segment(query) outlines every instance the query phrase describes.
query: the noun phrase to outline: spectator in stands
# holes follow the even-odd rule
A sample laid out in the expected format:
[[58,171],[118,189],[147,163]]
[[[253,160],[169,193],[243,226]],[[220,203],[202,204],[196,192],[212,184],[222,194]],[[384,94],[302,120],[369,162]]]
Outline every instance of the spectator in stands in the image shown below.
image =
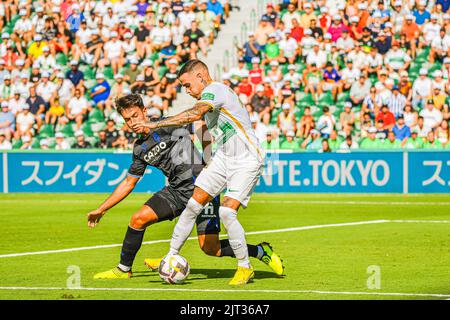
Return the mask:
[[36,90],[38,90],[34,87],[32,85],[29,89],[29,96],[26,100],[26,104],[28,105],[30,113],[35,117],[35,122],[39,128],[42,124],[45,118],[45,114],[47,109],[47,103],[41,96],[37,94]]
[[107,144],[111,146],[112,146],[112,143],[118,138],[119,132],[116,128],[115,126],[115,122],[111,119],[109,119],[106,124],[105,132],[106,134]]
[[435,108],[434,102],[432,99],[428,99],[430,100],[427,100],[426,106],[419,114],[424,120],[424,127],[431,131],[435,129],[439,126],[443,119],[443,117],[442,112]]
[[318,101],[318,97],[322,94],[322,84],[323,76],[321,71],[320,71],[315,63],[312,63],[311,66],[310,70],[306,75],[303,81],[306,84],[305,89],[305,93],[311,93],[313,97],[316,102]]
[[285,135],[290,131],[294,131],[296,126],[296,119],[294,114],[291,110],[291,105],[288,103],[284,103],[282,106],[282,111],[278,116],[277,123],[277,127],[280,128],[281,132]]
[[359,77],[358,81],[353,82],[353,83],[350,89],[350,99],[353,105],[355,106],[359,106],[363,103],[365,98],[370,94],[371,85],[370,80],[367,79],[365,74],[361,73]]
[[64,116],[65,112],[65,109],[63,105],[60,101],[59,96],[55,95],[57,96],[53,96],[50,102],[50,106],[48,110],[45,115],[45,123],[55,125],[59,119],[59,118]]
[[418,4],[416,9],[413,11],[413,15],[417,24],[417,25],[421,26],[426,23],[425,22],[430,20],[431,16],[430,14],[426,9],[426,1],[421,0]]
[[46,107],[48,107],[50,102],[51,97],[56,93],[57,88],[54,82],[50,81],[49,80],[50,76],[49,72],[45,71],[44,70],[41,74],[41,78],[37,86],[36,87],[36,94],[41,97],[45,102]]
[[75,94],[67,103],[66,108],[65,115],[69,121],[75,121],[77,128],[77,130],[81,128],[83,122],[86,118],[89,107],[89,103],[85,97],[81,95],[81,90],[75,88]]
[[69,79],[65,79],[64,73],[59,71],[56,75],[56,90],[53,97],[54,99],[57,95],[59,102],[62,106],[65,106],[66,104],[74,94],[75,90],[75,88],[73,84]]
[[110,33],[110,39],[105,44],[103,48],[104,58],[98,61],[99,68],[103,68],[106,66],[111,66],[114,74],[116,74],[120,68],[124,65],[125,61],[125,52],[123,46],[123,42],[118,38],[118,34],[115,30]]
[[169,84],[167,77],[164,76],[155,88],[155,93],[161,97],[163,101],[163,109],[166,114],[168,110],[172,105],[172,103],[175,98],[176,94],[176,90],[173,86]]
[[340,113],[340,118],[339,120],[342,130],[347,133],[351,133],[353,131],[355,124],[356,117],[353,111],[352,110],[352,102],[348,101],[344,103],[344,111]]
[[119,131],[119,137],[112,143],[112,147],[117,149],[124,150],[129,148],[129,141],[125,135],[126,134],[122,131]]
[[396,125],[393,127],[392,131],[394,134],[396,139],[400,140],[403,144],[411,135],[411,131],[409,127],[405,124],[405,120],[403,115],[399,115],[401,116],[398,116]]
[[30,135],[25,135],[21,137],[21,141],[22,143],[19,149],[22,150],[27,150],[31,149],[31,139]]
[[287,63],[292,64],[297,60],[299,53],[299,47],[297,41],[293,38],[290,30],[285,30],[279,43],[279,48],[281,52],[281,56],[285,58]]
[[329,138],[327,140],[329,147],[332,151],[338,150],[342,142],[343,142],[343,138],[342,137],[338,135],[336,130],[333,130],[330,134]]
[[95,144],[94,147],[98,149],[107,149],[112,147],[111,144],[108,143],[106,132],[105,130],[101,130],[98,134],[99,139],[98,140]]
[[1,131],[0,132],[0,150],[10,150],[12,149],[12,145],[10,141],[6,138],[5,134]]
[[[287,7],[287,12],[283,15],[282,19],[281,19],[287,29],[291,29],[293,25],[292,24],[292,20],[295,19],[299,22],[302,21],[301,15],[299,13],[296,9],[294,4],[293,3],[289,3]],[[308,26],[304,26],[302,25],[303,28],[309,28],[309,24]],[[305,19],[305,23],[309,22],[308,19]]]
[[22,106],[22,111],[16,115],[16,130],[14,133],[14,138],[17,140],[21,139],[23,136],[27,136],[31,137],[34,133],[34,131],[33,127],[36,121],[36,117],[30,112],[30,105],[26,104]]
[[[208,0],[200,0],[199,10],[196,14],[196,20],[199,21],[199,27],[203,32],[209,44],[213,43],[215,35],[215,29],[218,29],[220,25],[220,17],[216,16],[215,12],[208,10],[208,6],[207,4]],[[206,43],[205,45],[205,52],[201,51],[205,57],[207,55],[206,48]]]
[[70,146],[65,139],[64,133],[58,132],[55,135],[55,142],[56,142],[55,146],[55,150],[66,150],[70,149]]
[[336,122],[335,118],[333,114],[331,114],[329,107],[325,106],[322,110],[323,112],[321,116],[319,118],[317,122],[317,130],[321,133],[321,137],[324,138],[329,138],[330,134],[334,130]]
[[39,146],[41,150],[46,150],[50,149],[49,147],[49,143],[47,139],[44,138],[39,141]]
[[323,139],[322,142],[321,148],[316,152],[320,153],[324,153],[325,151],[325,153],[332,152],[332,148],[331,150],[328,139]]
[[449,125],[448,121],[444,120],[443,120],[440,125],[440,126],[437,127],[435,131],[435,136],[438,141],[444,146],[444,145],[447,146],[450,137],[449,136],[450,132],[449,131]]
[[255,36],[253,32],[249,32],[248,36],[248,40],[243,46],[244,54],[244,58],[245,62],[252,62],[253,58],[260,58],[261,52],[261,46],[256,40]]
[[102,112],[105,107],[105,104],[109,97],[111,89],[103,73],[97,73],[96,75],[96,79],[97,83],[93,86],[90,92],[90,96],[95,104]]
[[435,138],[435,134],[433,131],[429,131],[427,135],[427,138],[423,146],[424,149],[443,149],[443,146],[441,142]]
[[319,137],[321,136],[320,132],[315,129],[312,129],[309,136],[302,142],[301,147],[308,150],[315,151],[319,150],[322,146],[321,141],[322,143],[322,139]]
[[286,60],[284,56],[283,52],[280,48],[280,44],[277,40],[276,35],[277,34],[273,33],[269,35],[268,41],[265,46],[264,53],[265,58],[262,63],[264,65],[269,64],[273,61],[275,61],[279,63],[285,63]]
[[376,122],[381,121],[382,125],[383,130],[392,130],[396,122],[396,120],[395,116],[389,109],[388,105],[384,104],[383,106],[382,104],[381,110],[378,114],[375,119]]
[[341,150],[351,150],[358,149],[359,147],[358,143],[355,141],[353,139],[351,135],[350,135],[346,137],[345,141],[342,142],[339,148]]
[[450,45],[450,36],[448,35],[447,34],[445,29],[441,28],[438,35],[432,38],[431,43],[431,48],[429,57],[429,61],[433,64],[436,60],[442,62],[445,58],[449,49]]
[[346,66],[347,67],[343,69],[341,73],[341,79],[343,90],[349,90],[353,84],[353,83],[357,81],[361,74],[360,70],[355,68],[351,59],[347,59]]
[[361,150],[362,149],[381,149],[382,147],[382,141],[376,138],[377,133],[377,129],[374,127],[370,127],[368,130],[368,137],[363,139],[360,145]]
[[387,138],[383,141],[382,146],[383,149],[401,149],[401,141],[397,139],[395,133],[392,131],[388,131]]
[[274,138],[272,131],[268,131],[266,134],[266,138],[261,142],[262,148],[266,150],[275,150],[280,149],[280,147],[279,140]]
[[442,112],[443,112],[445,108],[448,108],[447,104],[446,106],[447,95],[443,92],[442,87],[440,84],[435,84],[432,91],[432,95],[428,96],[426,100],[433,100],[435,108],[436,108]]
[[4,101],[1,103],[0,124],[0,134],[9,141],[14,133],[15,129],[15,117],[13,113],[9,110],[9,107],[8,102]]
[[314,119],[312,115],[311,114],[311,108],[309,107],[305,107],[303,116],[301,118],[297,128],[297,136],[301,138],[306,138],[310,135],[310,131],[314,128]]
[[78,69],[78,61],[74,60],[73,59],[70,63],[71,68],[66,74],[66,78],[70,80],[74,86],[76,88],[80,90],[81,94],[84,94],[84,73]]
[[405,105],[404,111],[403,114],[406,126],[407,126],[411,129],[412,129],[417,125],[418,119],[418,112],[413,109],[412,108],[411,102],[407,101]]
[[281,143],[280,148],[280,149],[289,150],[296,150],[300,147],[299,146],[295,138],[295,133],[293,130],[289,130],[286,134],[286,140]]
[[400,93],[398,85],[394,85],[392,89],[392,94],[389,99],[388,104],[389,110],[393,113],[396,118],[403,114],[403,111],[406,104],[406,97],[402,94]]
[[256,87],[255,93],[252,97],[250,101],[251,104],[253,108],[261,117],[265,114],[270,114],[270,113],[274,106],[272,101],[266,96],[264,94],[264,88],[261,84]]
[[15,89],[11,82],[11,75],[8,73],[3,76],[3,84],[0,84],[0,100],[7,100],[12,97],[14,90]]
[[83,149],[92,148],[91,144],[89,142],[85,141],[84,132],[80,130],[77,130],[75,133],[76,142],[73,147],[75,149]]
[[407,139],[403,143],[402,147],[406,149],[419,149],[423,148],[423,139],[418,136],[418,131],[417,129],[413,129],[411,133],[411,137]]
[[191,28],[185,31],[184,36],[188,37],[189,39],[190,46],[191,50],[196,51],[199,47],[204,57],[205,56],[207,55],[207,51],[208,39],[206,39],[206,35],[203,31],[203,29],[199,28],[198,24],[196,20],[194,20],[191,24]]

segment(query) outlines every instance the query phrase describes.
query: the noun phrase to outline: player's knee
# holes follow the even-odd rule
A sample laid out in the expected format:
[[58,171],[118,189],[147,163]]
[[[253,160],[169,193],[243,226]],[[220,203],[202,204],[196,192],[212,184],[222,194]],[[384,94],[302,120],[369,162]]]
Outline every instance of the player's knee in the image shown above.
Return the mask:
[[204,240],[200,240],[199,238],[200,242],[200,247],[202,251],[206,254],[210,256],[220,256],[220,244],[214,243],[212,243],[206,239]]
[[219,209],[219,216],[224,225],[228,225],[232,223],[233,221],[237,219],[237,212],[234,210],[230,208],[223,206],[222,205]]
[[157,222],[157,218],[141,212],[138,212],[133,215],[130,222],[130,226],[135,229],[142,229],[148,226]]
[[191,198],[188,202],[186,207],[185,214],[186,214],[193,217],[194,218],[200,214],[204,207],[204,206],[195,200],[196,199]]

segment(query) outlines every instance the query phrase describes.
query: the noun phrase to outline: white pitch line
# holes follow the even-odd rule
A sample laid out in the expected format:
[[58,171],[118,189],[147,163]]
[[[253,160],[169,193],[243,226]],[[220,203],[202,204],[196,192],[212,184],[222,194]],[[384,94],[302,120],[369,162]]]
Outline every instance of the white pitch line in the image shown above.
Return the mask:
[[[323,228],[338,227],[357,225],[361,225],[379,223],[384,223],[389,221],[387,220],[371,220],[369,221],[364,221],[343,223],[333,224],[319,225],[305,226],[290,228],[247,232],[246,235],[248,235],[288,232],[295,231],[315,229]],[[0,255],[0,258],[6,258],[23,256],[36,255],[71,252],[89,250],[109,248],[118,247],[123,245],[121,244],[110,244],[108,245],[103,245],[84,247],[72,248],[53,250],[30,252],[18,253],[6,254]],[[148,244],[152,244],[170,242],[170,239],[165,239],[163,240],[159,240],[149,241],[143,242],[144,245]],[[191,237],[187,240],[192,240],[197,239],[197,237]],[[220,236],[226,236],[225,234]]]
[[428,297],[449,298],[450,294],[426,293],[409,293],[387,292],[367,292],[337,291],[309,290],[282,290],[260,289],[204,289],[168,288],[100,288],[84,287],[76,288],[54,287],[20,287],[14,286],[8,287],[2,286],[0,290],[18,290],[29,291],[46,290],[59,291],[63,290],[76,291],[137,291],[150,292],[155,291],[190,292],[200,292],[223,293],[286,293],[293,294],[291,293],[314,294],[337,295],[361,295],[384,296],[394,296],[417,297]]
[[397,201],[393,202],[373,201],[351,201],[317,200],[252,200],[251,203],[270,203],[293,204],[316,204],[320,205],[324,204],[343,205],[405,205],[409,206],[420,205],[436,205],[449,206],[450,202],[407,202]]
[[450,223],[450,220],[389,220],[389,222],[396,223],[441,223],[445,224],[446,223]]
[[[363,221],[342,223],[333,224],[315,225],[288,228],[267,230],[247,232],[246,235],[255,235],[262,234],[279,233],[297,231],[316,229],[348,226],[373,224],[388,223],[450,223],[450,220],[371,220],[367,221]],[[71,252],[119,247],[123,244],[110,244],[108,245],[102,245],[83,247],[41,251],[18,253],[6,254],[0,255],[0,258],[7,258],[24,256]],[[162,239],[160,240],[156,240],[143,242],[142,244],[145,245],[149,244],[166,243],[172,241],[169,239]],[[190,237],[186,240],[194,240],[198,237]],[[227,237],[223,233],[220,237]]]

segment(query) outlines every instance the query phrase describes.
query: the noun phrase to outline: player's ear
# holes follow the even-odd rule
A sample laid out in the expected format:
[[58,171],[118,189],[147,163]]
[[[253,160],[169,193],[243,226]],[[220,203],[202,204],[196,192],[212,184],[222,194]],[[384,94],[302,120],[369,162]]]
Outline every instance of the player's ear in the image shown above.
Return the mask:
[[144,108],[142,110],[143,114],[146,119],[148,119],[147,112],[147,108],[145,105]]

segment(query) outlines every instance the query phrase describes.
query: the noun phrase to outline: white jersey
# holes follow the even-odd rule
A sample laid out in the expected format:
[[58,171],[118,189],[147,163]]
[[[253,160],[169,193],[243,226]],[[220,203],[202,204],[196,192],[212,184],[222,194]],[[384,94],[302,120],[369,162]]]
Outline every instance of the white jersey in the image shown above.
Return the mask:
[[[233,90],[224,84],[216,82],[211,82],[202,92],[200,102],[204,102],[210,104],[214,109],[205,114],[205,120],[209,131],[217,143],[224,153],[231,156],[236,155],[245,150],[249,150],[253,154],[262,160],[263,156],[259,141],[251,124],[250,118],[247,110],[241,103],[238,96],[233,91]],[[231,147],[231,143],[235,148]]]

